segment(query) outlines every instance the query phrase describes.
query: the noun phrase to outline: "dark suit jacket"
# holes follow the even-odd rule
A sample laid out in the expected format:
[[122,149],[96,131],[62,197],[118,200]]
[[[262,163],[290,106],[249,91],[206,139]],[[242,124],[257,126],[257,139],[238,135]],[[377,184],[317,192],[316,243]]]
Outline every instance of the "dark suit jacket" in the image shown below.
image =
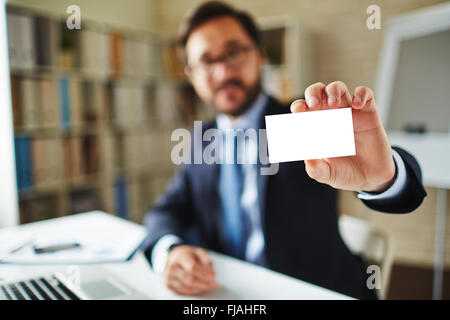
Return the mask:
[[[330,186],[316,182],[306,174],[303,161],[280,163],[278,174],[267,176],[259,175],[258,187],[263,231],[265,238],[265,249],[267,265],[270,269],[355,297],[364,299],[376,296],[366,288],[367,275],[365,267],[361,259],[351,253],[344,243],[338,231],[337,192]],[[198,245],[223,253],[224,246],[219,235],[221,219],[221,204],[218,192],[219,165],[193,164],[180,166],[164,194],[158,199],[156,204],[146,216],[144,222],[148,229],[149,235],[143,247],[149,259],[153,246],[159,238],[167,234],[174,234],[183,238],[187,229],[196,227]],[[363,201],[371,209],[387,212],[405,213],[413,210],[420,205],[426,194],[421,182],[420,167],[412,156],[400,148],[395,148],[404,160],[408,174],[407,184],[402,193],[394,199]],[[287,113],[289,109],[280,105],[276,100],[270,97],[264,115]],[[214,121],[203,126],[204,131],[216,125]],[[261,128],[265,128],[264,118],[261,118]]]

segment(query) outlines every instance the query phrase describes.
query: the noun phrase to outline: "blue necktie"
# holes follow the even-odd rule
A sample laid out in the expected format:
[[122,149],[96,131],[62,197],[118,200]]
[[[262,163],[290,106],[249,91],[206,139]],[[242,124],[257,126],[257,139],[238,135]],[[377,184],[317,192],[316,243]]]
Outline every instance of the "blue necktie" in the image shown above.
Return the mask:
[[242,165],[237,163],[237,141],[236,134],[233,133],[234,138],[232,139],[233,147],[227,146],[227,142],[231,142],[231,139],[224,139],[224,147],[225,153],[234,149],[234,156],[233,163],[227,163],[224,156],[220,171],[220,176],[219,187],[222,206],[223,219],[222,220],[222,232],[228,254],[237,258],[245,259],[246,239],[247,226],[245,213],[242,208],[241,203],[241,197],[243,190],[244,178],[242,169]]

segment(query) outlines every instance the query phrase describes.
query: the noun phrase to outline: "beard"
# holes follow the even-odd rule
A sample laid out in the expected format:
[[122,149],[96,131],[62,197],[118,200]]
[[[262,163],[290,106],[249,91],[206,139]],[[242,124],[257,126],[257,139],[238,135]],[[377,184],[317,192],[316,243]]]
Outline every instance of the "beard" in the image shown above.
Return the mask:
[[[223,112],[226,114],[235,118],[245,113],[252,105],[255,100],[259,94],[261,90],[261,84],[258,80],[254,85],[250,87],[246,87],[239,79],[234,78],[226,81],[215,88],[214,93],[216,94],[222,89],[230,85],[235,86],[241,88],[244,92],[245,97],[244,101],[232,110],[228,112]],[[220,111],[221,108],[213,102],[212,106],[216,111]]]

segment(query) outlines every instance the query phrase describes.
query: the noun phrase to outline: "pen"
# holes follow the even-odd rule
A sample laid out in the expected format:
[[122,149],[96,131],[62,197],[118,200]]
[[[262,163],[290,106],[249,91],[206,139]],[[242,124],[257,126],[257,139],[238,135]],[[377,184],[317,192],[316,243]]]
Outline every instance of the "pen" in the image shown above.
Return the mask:
[[71,249],[80,247],[81,245],[78,243],[68,243],[66,244],[55,245],[44,247],[40,247],[34,246],[34,251],[36,254],[51,253],[63,250]]
[[33,242],[33,239],[32,239],[30,240],[29,240],[21,244],[10,251],[8,252],[11,254],[18,252]]
[[33,238],[31,238],[17,245],[7,252],[2,255],[0,255],[0,263],[5,259],[9,256],[8,255],[14,254],[20,251],[29,245],[34,241]]

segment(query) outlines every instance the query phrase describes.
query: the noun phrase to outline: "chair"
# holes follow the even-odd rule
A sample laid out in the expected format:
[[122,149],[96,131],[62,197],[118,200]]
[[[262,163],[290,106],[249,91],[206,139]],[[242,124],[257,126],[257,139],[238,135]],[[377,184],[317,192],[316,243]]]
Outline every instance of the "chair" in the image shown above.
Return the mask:
[[394,247],[393,239],[385,231],[373,226],[367,221],[347,215],[340,215],[339,220],[339,229],[344,242],[348,247],[352,253],[361,256],[368,265],[378,265],[380,268],[381,282],[380,290],[376,289],[378,297],[385,300],[387,293],[393,261],[393,253]]

